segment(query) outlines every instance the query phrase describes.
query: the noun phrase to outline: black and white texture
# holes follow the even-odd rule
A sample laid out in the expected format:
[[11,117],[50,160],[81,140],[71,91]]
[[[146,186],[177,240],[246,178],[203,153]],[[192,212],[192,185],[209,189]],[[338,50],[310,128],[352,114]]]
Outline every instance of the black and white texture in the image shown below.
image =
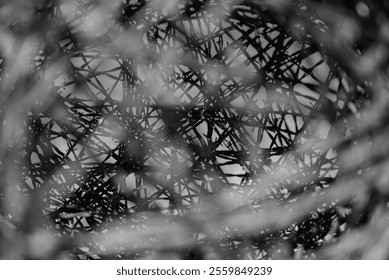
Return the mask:
[[0,6],[0,173],[0,257],[6,259],[138,259],[142,258],[171,259],[385,259],[389,257],[388,198],[389,191],[387,110],[389,106],[388,79],[389,8],[384,1],[312,1],[192,0],[140,1],[126,0],[96,1],[78,0],[56,1],[35,0],[31,1],[5,1]]

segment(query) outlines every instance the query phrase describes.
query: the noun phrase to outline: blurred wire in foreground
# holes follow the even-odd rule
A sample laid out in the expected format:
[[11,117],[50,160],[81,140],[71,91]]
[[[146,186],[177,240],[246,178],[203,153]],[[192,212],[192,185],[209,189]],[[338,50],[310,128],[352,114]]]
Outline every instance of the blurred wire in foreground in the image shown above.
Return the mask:
[[32,1],[3,1],[0,7],[0,257],[6,259],[49,259],[53,258],[102,259],[176,258],[181,259],[384,259],[389,257],[388,220],[389,177],[387,112],[389,107],[388,80],[389,6],[383,1],[218,1],[214,0],[120,1],[54,1],[36,0]]

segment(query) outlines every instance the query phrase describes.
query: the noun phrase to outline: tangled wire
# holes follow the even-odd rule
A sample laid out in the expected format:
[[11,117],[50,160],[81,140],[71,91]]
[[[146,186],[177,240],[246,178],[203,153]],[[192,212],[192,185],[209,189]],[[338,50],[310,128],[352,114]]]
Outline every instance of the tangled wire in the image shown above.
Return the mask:
[[254,1],[246,0],[92,1],[80,0],[54,1],[37,0],[28,2],[8,1],[1,6],[0,55],[1,118],[0,145],[0,257],[5,258],[34,258],[119,259],[123,258],[238,259],[387,258],[389,250],[388,233],[388,155],[386,111],[389,103],[387,86],[389,29],[388,6],[382,1]]

